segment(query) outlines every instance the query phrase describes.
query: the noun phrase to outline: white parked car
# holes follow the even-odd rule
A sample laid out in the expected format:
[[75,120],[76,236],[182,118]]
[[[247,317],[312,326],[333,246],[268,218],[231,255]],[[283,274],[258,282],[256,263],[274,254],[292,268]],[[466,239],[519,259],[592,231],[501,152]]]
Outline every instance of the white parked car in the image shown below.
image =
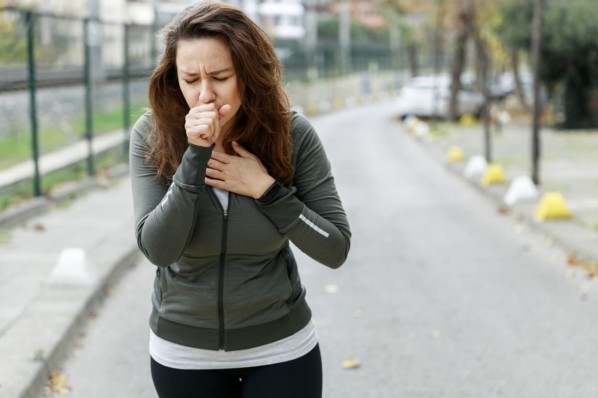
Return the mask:
[[[398,99],[398,109],[401,119],[411,116],[430,118],[444,118],[447,114],[450,92],[451,78],[447,75],[440,75],[436,76],[425,76],[412,78],[400,91]],[[479,117],[481,115],[484,103],[484,99],[483,95],[474,89],[472,85],[462,83],[461,88],[458,94],[458,117],[468,113]]]

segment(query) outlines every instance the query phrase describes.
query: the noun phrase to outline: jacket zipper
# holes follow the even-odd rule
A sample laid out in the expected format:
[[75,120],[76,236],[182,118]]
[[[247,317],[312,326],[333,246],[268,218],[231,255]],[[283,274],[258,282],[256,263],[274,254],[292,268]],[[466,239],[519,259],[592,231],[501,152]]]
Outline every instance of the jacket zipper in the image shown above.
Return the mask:
[[[225,209],[216,194],[212,189],[209,189],[211,195],[221,209],[223,213],[221,244],[221,250],[219,260],[218,291],[218,326],[219,350],[224,350],[225,346],[224,337],[225,322],[224,321],[224,289],[225,261],[228,224],[228,208]],[[230,192],[228,195],[228,199],[230,202]]]
[[228,223],[228,214],[227,210],[224,210],[223,215],[223,224],[219,270],[218,304],[219,322],[219,349],[224,351],[224,326],[225,328],[224,319],[224,272],[226,248],[227,235]]

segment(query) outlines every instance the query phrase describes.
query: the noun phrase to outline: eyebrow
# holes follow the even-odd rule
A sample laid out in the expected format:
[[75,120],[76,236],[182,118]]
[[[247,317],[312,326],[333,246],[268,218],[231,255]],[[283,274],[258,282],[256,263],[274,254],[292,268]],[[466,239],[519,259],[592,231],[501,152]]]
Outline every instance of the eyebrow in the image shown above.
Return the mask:
[[[217,75],[226,72],[230,71],[234,68],[230,67],[228,67],[226,68],[214,71],[209,72],[206,74],[211,75]],[[197,76],[198,74],[199,73],[190,72],[183,70],[179,71],[183,74],[190,76]]]

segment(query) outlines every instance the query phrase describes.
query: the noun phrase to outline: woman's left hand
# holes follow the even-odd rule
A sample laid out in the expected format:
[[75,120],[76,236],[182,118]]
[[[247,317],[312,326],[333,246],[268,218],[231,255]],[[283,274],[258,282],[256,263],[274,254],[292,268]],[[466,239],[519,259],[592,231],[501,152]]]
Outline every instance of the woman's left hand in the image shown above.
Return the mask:
[[248,196],[257,199],[261,197],[270,186],[274,183],[275,179],[269,175],[266,169],[258,158],[237,143],[233,141],[233,148],[239,156],[233,156],[219,152],[212,152],[212,156],[207,165],[205,183],[207,185],[219,188],[242,195]]

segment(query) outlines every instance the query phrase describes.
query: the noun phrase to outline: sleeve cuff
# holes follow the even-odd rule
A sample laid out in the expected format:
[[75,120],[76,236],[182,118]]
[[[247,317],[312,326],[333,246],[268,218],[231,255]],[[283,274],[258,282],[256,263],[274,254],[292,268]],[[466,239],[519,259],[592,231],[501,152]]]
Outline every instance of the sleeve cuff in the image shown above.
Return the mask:
[[276,179],[268,189],[264,193],[261,197],[257,199],[260,204],[267,205],[275,201],[279,195],[281,191],[284,186],[283,186],[282,182]]
[[190,144],[189,146],[183,155],[180,165],[174,175],[173,180],[182,187],[187,189],[200,187],[205,185],[205,173],[208,160],[210,159],[213,147],[203,147]]

